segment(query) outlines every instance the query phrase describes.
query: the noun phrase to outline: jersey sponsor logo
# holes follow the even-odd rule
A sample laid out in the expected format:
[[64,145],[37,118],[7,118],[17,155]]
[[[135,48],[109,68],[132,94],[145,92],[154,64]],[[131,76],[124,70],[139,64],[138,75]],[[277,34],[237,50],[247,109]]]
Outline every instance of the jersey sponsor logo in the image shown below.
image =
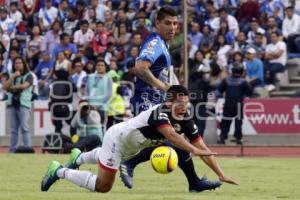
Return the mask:
[[157,39],[154,39],[148,43],[147,48],[148,49],[154,49],[154,48],[158,41]]
[[198,129],[196,124],[195,123],[193,127],[195,131],[191,134],[194,135],[198,133]]
[[112,167],[114,165],[115,161],[112,157],[108,159],[106,163],[106,165]]
[[173,125],[173,126],[175,130],[175,131],[179,133],[181,131],[181,127],[180,124],[177,123]]
[[160,113],[158,117],[158,120],[165,120],[169,121],[169,118],[167,114],[165,113]]

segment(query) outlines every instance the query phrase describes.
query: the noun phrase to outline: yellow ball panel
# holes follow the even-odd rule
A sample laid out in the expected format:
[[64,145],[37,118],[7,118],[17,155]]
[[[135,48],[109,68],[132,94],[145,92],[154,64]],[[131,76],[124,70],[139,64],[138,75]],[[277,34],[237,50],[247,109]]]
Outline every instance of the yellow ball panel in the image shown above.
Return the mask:
[[178,163],[178,159],[177,154],[173,148],[165,146],[161,146],[153,150],[153,151],[151,155],[151,163],[154,170],[159,173],[164,174],[168,173],[172,171],[176,168]]

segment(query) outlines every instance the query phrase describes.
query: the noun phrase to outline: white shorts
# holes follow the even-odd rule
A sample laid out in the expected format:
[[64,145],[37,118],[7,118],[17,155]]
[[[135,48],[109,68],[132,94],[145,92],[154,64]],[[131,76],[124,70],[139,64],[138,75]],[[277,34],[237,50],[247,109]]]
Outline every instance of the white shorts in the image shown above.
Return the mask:
[[130,158],[138,153],[138,152],[146,147],[151,146],[151,141],[144,137],[138,130],[134,130],[130,131],[124,122],[114,125],[108,129],[104,136],[102,146],[99,155],[99,162],[100,167],[107,171],[116,172],[119,167],[121,162]]
[[113,172],[115,173],[118,169],[120,165],[122,156],[121,155],[120,142],[119,144],[120,138],[119,140],[120,135],[120,131],[118,125],[117,125],[110,127],[106,132],[103,139],[101,150],[99,156],[99,164],[102,169]]

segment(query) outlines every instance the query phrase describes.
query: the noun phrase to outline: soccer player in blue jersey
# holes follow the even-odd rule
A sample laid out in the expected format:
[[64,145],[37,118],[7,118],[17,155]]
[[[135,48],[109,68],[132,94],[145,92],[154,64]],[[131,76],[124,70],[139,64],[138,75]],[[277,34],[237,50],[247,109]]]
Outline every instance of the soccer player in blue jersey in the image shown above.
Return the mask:
[[[146,39],[142,45],[138,56],[136,60],[135,70],[137,78],[135,82],[135,93],[131,100],[131,104],[133,113],[135,115],[150,108],[155,105],[163,102],[165,97],[165,93],[170,86],[168,85],[169,69],[171,65],[171,57],[168,49],[169,47],[168,42],[174,37],[178,22],[177,14],[172,7],[162,7],[157,13],[155,24],[156,32],[154,32]],[[201,191],[214,189],[220,186],[222,182],[216,181],[210,181],[205,178],[200,179],[197,175],[195,171],[193,162],[189,152],[184,151],[178,148],[174,147],[179,157],[179,166],[184,173],[189,183],[189,191],[192,192],[202,192]],[[152,150],[156,147],[151,147],[143,150],[133,158],[124,162],[120,166],[120,175],[122,180],[126,187],[132,188],[133,171],[136,165],[142,162],[149,160]]]

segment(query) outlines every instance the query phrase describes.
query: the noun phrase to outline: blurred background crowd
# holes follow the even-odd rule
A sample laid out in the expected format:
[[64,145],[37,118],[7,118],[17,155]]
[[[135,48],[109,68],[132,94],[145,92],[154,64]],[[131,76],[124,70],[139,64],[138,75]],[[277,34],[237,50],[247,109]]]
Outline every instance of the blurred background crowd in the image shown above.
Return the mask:
[[[188,79],[192,88],[194,79],[204,79],[215,85],[232,73],[231,69],[235,66],[241,67],[243,76],[256,91],[273,91],[278,80],[276,74],[285,72],[288,57],[300,57],[300,1],[292,0],[187,0],[187,15],[188,37],[184,38],[183,29],[183,1],[177,0],[33,0],[0,0],[0,73],[2,82],[14,72],[16,58],[22,57],[33,77],[33,99],[48,100],[52,82],[61,76],[55,72],[65,70],[67,79],[74,85],[78,95],[73,101],[75,109],[81,100],[80,91],[86,90],[89,84],[87,77],[96,73],[106,75],[111,81],[108,85],[107,94],[104,99],[108,100],[117,95],[116,105],[130,97],[131,93],[129,87],[123,87],[122,91],[112,85],[121,81],[129,83],[134,81],[134,64],[141,45],[150,33],[155,30],[154,25],[155,14],[159,7],[166,5],[172,6],[177,10],[179,18],[179,26],[175,37],[170,44],[170,49],[174,71],[180,82],[184,83],[184,50],[183,45],[186,38],[188,46]],[[111,111],[107,116],[121,115],[125,114],[124,108],[119,108],[120,112]],[[5,101],[7,92],[0,84],[0,98]],[[212,86],[206,90],[214,90]]]

